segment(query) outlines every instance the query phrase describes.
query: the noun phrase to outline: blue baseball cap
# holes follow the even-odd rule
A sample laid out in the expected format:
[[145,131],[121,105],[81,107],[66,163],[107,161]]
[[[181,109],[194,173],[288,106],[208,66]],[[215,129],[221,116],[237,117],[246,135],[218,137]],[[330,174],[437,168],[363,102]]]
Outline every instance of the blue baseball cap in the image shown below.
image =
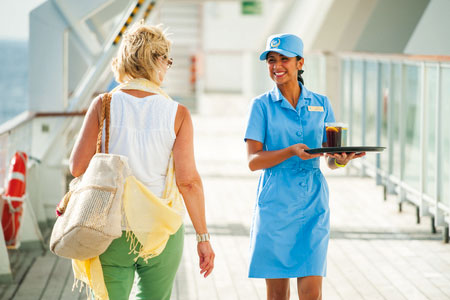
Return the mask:
[[303,43],[301,39],[295,35],[291,34],[277,34],[270,36],[267,40],[266,49],[260,56],[260,60],[265,60],[268,53],[273,51],[288,57],[294,57],[298,56],[303,57]]

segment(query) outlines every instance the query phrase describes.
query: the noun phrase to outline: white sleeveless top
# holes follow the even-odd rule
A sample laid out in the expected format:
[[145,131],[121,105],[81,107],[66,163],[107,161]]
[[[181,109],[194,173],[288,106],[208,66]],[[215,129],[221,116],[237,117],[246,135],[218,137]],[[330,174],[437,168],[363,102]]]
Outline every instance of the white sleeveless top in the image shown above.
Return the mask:
[[[174,142],[176,137],[174,127],[178,104],[177,102],[168,99],[160,95],[154,95],[142,98],[135,97],[121,91],[112,94],[110,110],[110,132],[109,153],[123,155],[128,157],[129,164],[134,176],[153,192],[156,196],[161,197],[164,191],[166,174],[170,155],[172,151]],[[104,148],[104,138],[102,145]]]

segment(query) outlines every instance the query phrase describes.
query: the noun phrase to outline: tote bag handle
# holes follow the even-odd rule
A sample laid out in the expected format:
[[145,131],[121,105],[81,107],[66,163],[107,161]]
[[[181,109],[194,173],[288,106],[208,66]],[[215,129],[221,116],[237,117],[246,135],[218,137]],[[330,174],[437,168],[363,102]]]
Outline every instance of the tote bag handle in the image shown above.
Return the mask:
[[110,116],[110,109],[111,95],[110,93],[106,93],[102,95],[102,110],[100,123],[99,134],[98,132],[97,142],[96,153],[100,153],[101,151],[102,136],[104,124],[105,122],[105,153],[109,153],[109,138]]

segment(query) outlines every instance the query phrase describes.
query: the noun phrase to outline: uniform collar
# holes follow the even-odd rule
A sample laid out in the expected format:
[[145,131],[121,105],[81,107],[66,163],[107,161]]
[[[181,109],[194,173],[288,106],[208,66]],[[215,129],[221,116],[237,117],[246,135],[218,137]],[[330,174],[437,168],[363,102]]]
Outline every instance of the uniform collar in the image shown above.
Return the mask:
[[[273,102],[275,102],[282,101],[280,105],[284,108],[289,108],[293,109],[292,105],[289,103],[287,99],[283,96],[281,92],[276,85],[275,85],[273,89],[270,92],[270,97]],[[307,105],[306,101],[308,104],[310,99],[311,101],[311,92],[304,87],[301,82],[298,82],[299,85],[301,89],[301,93],[299,98],[299,102],[297,106],[299,108],[300,108]]]

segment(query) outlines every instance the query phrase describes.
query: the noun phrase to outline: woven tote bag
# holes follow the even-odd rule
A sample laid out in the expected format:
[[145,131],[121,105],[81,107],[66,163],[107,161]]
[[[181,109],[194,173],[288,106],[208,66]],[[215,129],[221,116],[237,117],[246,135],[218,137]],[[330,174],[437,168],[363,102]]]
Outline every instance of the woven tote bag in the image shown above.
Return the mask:
[[[127,157],[108,153],[109,137],[109,109],[111,98],[111,94],[104,94],[102,98],[102,110],[99,134],[97,140],[97,150],[84,174],[74,179],[70,184],[69,191],[61,201],[57,208],[57,218],[52,231],[50,242],[50,250],[58,256],[72,259],[83,260],[95,257],[103,253],[115,238],[119,238],[122,234],[121,220],[122,202],[122,197],[125,179],[130,173]],[[104,122],[105,124],[105,153],[101,153],[101,142]]]

